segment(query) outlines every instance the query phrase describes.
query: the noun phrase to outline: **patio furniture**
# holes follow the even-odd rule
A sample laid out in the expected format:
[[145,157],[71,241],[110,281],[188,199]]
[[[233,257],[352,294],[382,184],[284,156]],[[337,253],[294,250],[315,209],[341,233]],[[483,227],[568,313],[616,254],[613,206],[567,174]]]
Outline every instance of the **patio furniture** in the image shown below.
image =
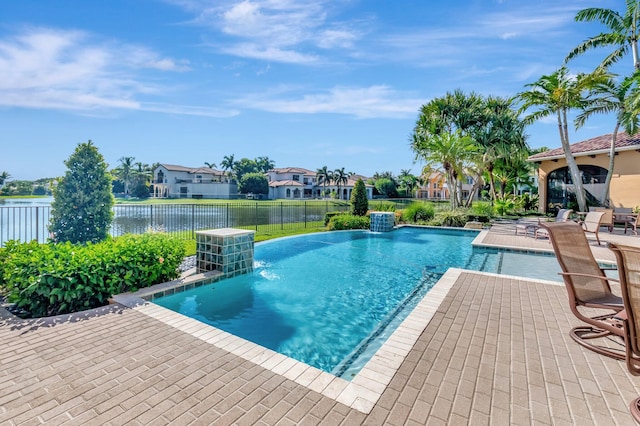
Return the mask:
[[[572,209],[560,209],[558,212],[556,217],[554,221],[557,222],[563,222],[568,221],[570,216],[573,211]],[[548,235],[547,231],[539,226],[542,223],[539,219],[539,223],[534,232],[534,239],[543,238],[548,238]]]
[[[577,326],[570,330],[570,335],[574,341],[585,347],[598,353],[618,359],[624,359],[624,349],[619,350],[599,344],[598,339],[605,337],[613,337],[622,340],[623,332],[618,321],[612,321],[613,317],[619,312],[623,310],[622,298],[612,293],[609,282],[618,281],[605,275],[604,270],[614,268],[601,268],[594,257],[584,231],[578,223],[568,221],[545,224],[541,224],[542,228],[546,229],[558,261],[562,270],[561,274],[568,293],[570,308],[573,314],[588,325]],[[590,316],[583,312],[585,308],[592,308],[603,313],[594,316]],[[593,212],[589,214],[601,215],[601,212]]]
[[585,233],[592,233],[595,235],[598,245],[601,245],[598,234],[601,226],[608,226],[605,224],[603,224],[603,218],[606,212],[602,211],[591,211],[585,216],[584,220],[580,221],[579,223],[582,227]]
[[600,222],[600,226],[606,226],[609,232],[613,232],[614,226],[614,210],[602,207],[590,207],[589,210],[590,212],[594,211],[595,212],[604,212],[603,216]]
[[627,227],[631,228],[634,235],[636,236],[638,235],[637,230],[638,225],[640,221],[640,214],[633,214],[627,216],[625,222],[625,226],[624,231],[625,235],[627,231]]
[[[516,225],[516,236],[521,232],[526,236],[531,232],[536,240],[540,231],[540,224],[544,221],[539,218],[537,223],[521,223]],[[573,210],[571,209],[559,209],[557,214],[554,220],[556,222],[563,222],[569,220],[569,217]]]
[[[608,247],[614,252],[617,261],[620,280],[621,292],[625,308],[624,315],[619,315],[623,318],[625,345],[625,355],[627,367],[631,374],[636,376],[640,376],[640,248],[609,243]],[[630,411],[636,421],[640,423],[640,396],[630,403]]]

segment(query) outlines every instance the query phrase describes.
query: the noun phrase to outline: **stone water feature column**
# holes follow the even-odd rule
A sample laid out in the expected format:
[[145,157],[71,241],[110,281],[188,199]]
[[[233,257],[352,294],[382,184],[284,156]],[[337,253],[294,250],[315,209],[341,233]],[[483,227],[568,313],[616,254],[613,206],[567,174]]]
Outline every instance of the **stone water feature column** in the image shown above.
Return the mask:
[[374,212],[376,211],[370,213],[370,231],[375,232],[388,232],[394,230],[395,213],[391,212]]
[[227,278],[247,273],[253,271],[254,247],[254,237],[255,231],[230,228],[223,228],[214,230],[196,231],[196,264],[198,273],[213,271],[219,271]]

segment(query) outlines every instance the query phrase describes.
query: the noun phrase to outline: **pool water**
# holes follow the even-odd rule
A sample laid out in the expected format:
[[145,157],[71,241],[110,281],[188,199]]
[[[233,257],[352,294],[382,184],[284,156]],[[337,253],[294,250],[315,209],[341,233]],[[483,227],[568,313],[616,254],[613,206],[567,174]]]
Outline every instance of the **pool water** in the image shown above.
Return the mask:
[[[352,231],[312,234],[276,240],[255,245],[255,272],[175,294],[154,299],[155,303],[218,328],[345,379],[352,378],[447,269],[452,267],[500,273],[508,253],[475,249],[470,245],[478,233],[420,228],[402,228],[389,233],[372,233],[365,231]],[[554,257],[548,257],[544,268],[559,269]],[[526,256],[537,261],[545,261],[544,256]]]

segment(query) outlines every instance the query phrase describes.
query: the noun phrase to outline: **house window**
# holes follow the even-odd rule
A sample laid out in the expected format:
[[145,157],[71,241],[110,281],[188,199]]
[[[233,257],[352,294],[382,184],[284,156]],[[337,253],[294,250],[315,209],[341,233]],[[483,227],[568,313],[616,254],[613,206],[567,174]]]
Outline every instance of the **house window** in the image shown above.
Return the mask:
[[292,180],[298,182],[299,182],[300,178],[300,175],[294,175],[296,174],[292,175]]
[[286,190],[286,198],[291,198],[291,191],[288,187]]
[[293,193],[294,194],[294,198],[300,198],[301,194],[299,189],[297,188],[296,188]]

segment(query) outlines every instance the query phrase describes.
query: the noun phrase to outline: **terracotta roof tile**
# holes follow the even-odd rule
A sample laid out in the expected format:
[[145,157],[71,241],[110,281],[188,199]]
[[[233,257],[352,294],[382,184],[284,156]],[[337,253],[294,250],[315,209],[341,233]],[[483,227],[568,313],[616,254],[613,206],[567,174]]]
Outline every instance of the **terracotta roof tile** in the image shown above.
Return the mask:
[[297,181],[289,180],[285,180],[283,181],[273,181],[269,183],[270,188],[271,187],[290,186],[304,186],[303,184]]
[[[607,134],[576,143],[571,145],[571,151],[575,156],[588,155],[589,153],[607,151],[610,147],[612,134]],[[640,135],[631,136],[622,132],[617,134],[616,145],[616,151],[628,149],[640,149]],[[536,161],[564,156],[564,152],[561,147],[533,155],[528,158],[531,161]]]

